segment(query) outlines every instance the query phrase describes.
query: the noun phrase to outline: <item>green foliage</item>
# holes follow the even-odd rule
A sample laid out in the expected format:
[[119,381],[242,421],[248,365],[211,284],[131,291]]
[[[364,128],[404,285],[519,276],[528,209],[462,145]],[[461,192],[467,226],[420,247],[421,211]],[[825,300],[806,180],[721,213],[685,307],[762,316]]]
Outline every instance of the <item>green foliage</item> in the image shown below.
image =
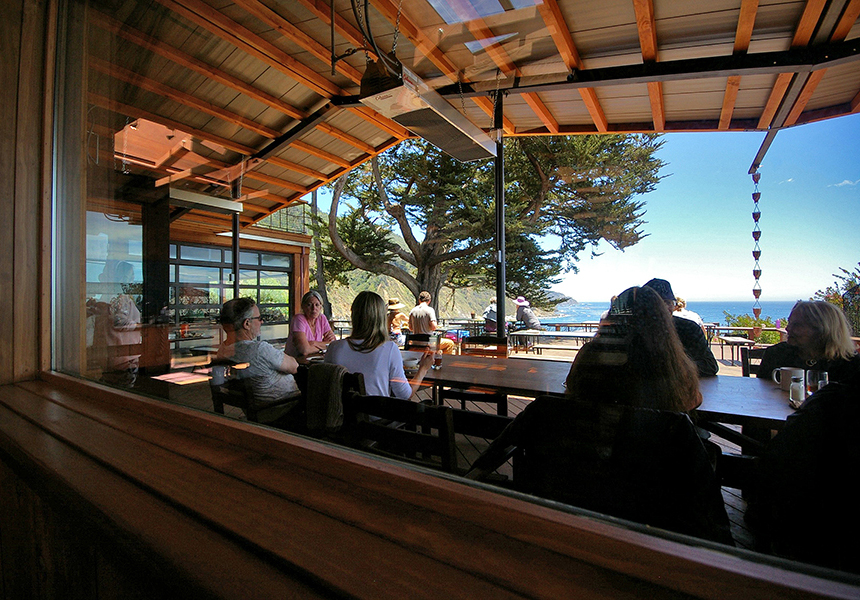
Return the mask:
[[[575,270],[579,253],[603,239],[622,250],[640,241],[644,203],[634,201],[635,196],[651,191],[659,181],[662,162],[654,156],[662,143],[658,135],[602,135],[513,138],[505,139],[506,249],[506,294],[528,296],[533,306],[549,308],[558,303],[543,292],[565,272]],[[338,232],[348,247],[370,262],[370,270],[379,273],[380,264],[394,265],[402,271],[401,281],[437,296],[442,287],[495,286],[495,252],[494,161],[460,163],[423,140],[408,140],[380,155],[377,162],[383,189],[378,189],[370,162],[350,172],[343,195],[354,204],[338,221]],[[344,274],[356,267],[336,253],[330,243],[325,246],[327,280],[344,282]],[[394,232],[398,233],[405,242],[398,253]]]
[[846,315],[855,336],[860,335],[860,290],[858,286],[860,282],[860,261],[853,272],[840,267],[841,274],[832,274],[838,280],[825,289],[817,291],[812,299],[825,301],[840,307]]
[[[777,327],[776,322],[769,316],[757,319],[753,316],[748,314],[733,315],[727,311],[724,311],[725,321],[728,326],[747,327],[765,327],[772,328]],[[756,343],[763,344],[774,344],[780,342],[780,334],[775,331],[762,331],[760,335],[755,338]],[[787,316],[779,319],[781,327],[787,322]],[[745,334],[746,332],[738,330],[737,335]]]

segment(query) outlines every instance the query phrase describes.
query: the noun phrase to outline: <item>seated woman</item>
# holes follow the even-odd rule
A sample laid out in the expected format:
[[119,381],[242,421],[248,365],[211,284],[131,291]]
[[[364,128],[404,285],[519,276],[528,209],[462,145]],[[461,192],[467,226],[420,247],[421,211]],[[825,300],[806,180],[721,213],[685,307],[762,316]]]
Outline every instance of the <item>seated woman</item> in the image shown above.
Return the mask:
[[392,396],[403,399],[409,399],[417,389],[433,363],[434,357],[432,353],[425,353],[419,363],[418,371],[411,381],[407,380],[399,347],[390,339],[386,324],[386,303],[378,294],[367,291],[358,293],[351,306],[352,333],[349,337],[333,342],[326,353],[325,362],[341,365],[351,372],[363,374],[366,393],[372,395]]
[[830,381],[835,382],[846,380],[860,372],[860,359],[851,338],[851,330],[846,316],[837,306],[821,301],[799,301],[793,308],[786,328],[788,339],[766,349],[758,371],[758,377],[770,378],[774,369],[781,367],[791,367],[827,371]]
[[514,458],[514,486],[521,491],[636,522],[725,543],[733,544],[718,481],[687,412],[701,403],[696,367],[686,355],[661,298],[651,289],[633,287],[617,296],[596,337],[579,351],[566,380],[567,396],[543,396],[530,403],[474,464],[469,477],[476,478],[493,471],[511,454],[510,447],[519,449]]
[[388,326],[391,340],[400,346],[404,345],[405,337],[401,329],[408,326],[408,316],[400,310],[406,306],[398,300],[400,299],[392,297],[388,301],[387,326]]
[[323,311],[322,296],[316,291],[311,290],[304,295],[301,302],[302,314],[296,315],[290,323],[290,333],[285,346],[285,353],[294,357],[306,356],[324,352],[330,342],[337,340]]

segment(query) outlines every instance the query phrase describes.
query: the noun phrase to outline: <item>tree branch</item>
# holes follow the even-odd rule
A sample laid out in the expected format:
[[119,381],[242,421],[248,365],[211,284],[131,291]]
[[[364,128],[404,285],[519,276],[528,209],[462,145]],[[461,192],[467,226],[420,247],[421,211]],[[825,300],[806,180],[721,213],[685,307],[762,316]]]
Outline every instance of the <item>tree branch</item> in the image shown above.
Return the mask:
[[359,269],[389,276],[403,283],[417,297],[421,290],[418,281],[411,275],[399,267],[389,263],[371,264],[347,247],[337,230],[337,215],[340,198],[346,183],[347,175],[343,175],[335,183],[329,215],[328,229],[333,246],[341,255],[354,266]]
[[495,241],[487,241],[476,245],[472,245],[466,248],[433,256],[427,261],[427,265],[430,266],[447,261],[465,257],[480,253],[495,245]]
[[412,255],[411,256],[400,249],[398,255],[412,265],[417,266],[417,258],[420,254],[420,244],[414,236],[402,204],[393,204],[389,199],[379,171],[378,155],[374,155],[371,160],[372,173],[380,199],[386,211],[398,224],[402,237],[406,243]]

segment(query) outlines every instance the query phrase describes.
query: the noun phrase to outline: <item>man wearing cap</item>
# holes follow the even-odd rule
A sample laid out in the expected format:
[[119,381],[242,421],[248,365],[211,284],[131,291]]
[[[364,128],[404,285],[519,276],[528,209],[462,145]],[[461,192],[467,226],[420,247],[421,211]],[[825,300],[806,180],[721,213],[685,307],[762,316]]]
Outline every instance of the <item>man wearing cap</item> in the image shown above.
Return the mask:
[[522,296],[518,296],[514,302],[518,306],[515,319],[524,323],[526,329],[541,329],[541,325],[539,320],[530,307],[530,303]]
[[406,306],[400,302],[399,298],[393,297],[388,300],[387,323],[391,339],[401,346],[404,344],[404,336],[402,332],[402,327],[408,326],[408,316],[399,310]]
[[[706,338],[701,328],[694,321],[677,316],[673,314],[672,318],[675,329],[689,358],[696,364],[699,376],[715,376],[718,371],[718,364],[710,349]],[[668,281],[656,278],[647,282],[644,287],[648,287],[659,293],[671,315],[676,305],[676,298]]]

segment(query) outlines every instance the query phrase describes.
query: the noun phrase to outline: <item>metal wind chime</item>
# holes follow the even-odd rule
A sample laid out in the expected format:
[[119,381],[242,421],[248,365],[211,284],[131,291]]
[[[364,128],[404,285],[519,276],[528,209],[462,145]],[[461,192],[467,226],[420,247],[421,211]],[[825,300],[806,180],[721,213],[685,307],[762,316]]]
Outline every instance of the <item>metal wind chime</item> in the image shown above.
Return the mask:
[[752,194],[754,205],[752,215],[754,223],[752,234],[755,243],[752,253],[755,262],[753,270],[753,274],[755,281],[753,288],[753,295],[755,299],[752,311],[756,320],[759,320],[762,310],[759,300],[761,295],[761,288],[760,283],[761,269],[759,263],[761,252],[759,244],[761,233],[759,222],[760,218],[759,201],[761,194],[758,189],[758,185],[761,175],[756,171],[750,174],[755,185],[755,190]]

